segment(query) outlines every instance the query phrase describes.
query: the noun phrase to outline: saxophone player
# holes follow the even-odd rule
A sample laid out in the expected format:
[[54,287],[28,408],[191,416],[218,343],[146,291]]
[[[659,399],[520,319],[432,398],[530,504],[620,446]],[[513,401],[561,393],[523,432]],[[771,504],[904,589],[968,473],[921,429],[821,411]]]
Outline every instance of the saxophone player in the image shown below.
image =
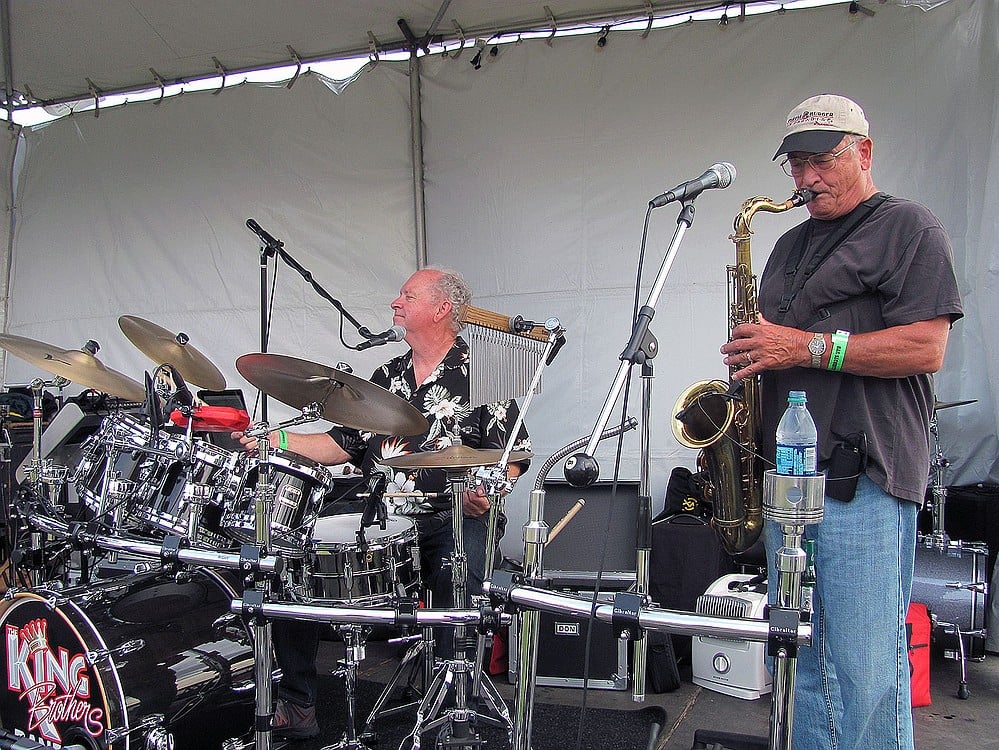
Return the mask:
[[[862,107],[844,96],[823,94],[804,100],[787,115],[783,139],[774,157],[794,184],[815,194],[806,207],[811,217],[779,238],[759,282],[760,322],[737,325],[721,350],[736,379],[760,375],[763,456],[774,460],[776,427],[790,390],[804,390],[818,430],[819,467],[827,471],[824,519],[806,529],[806,537],[815,539],[814,643],[798,652],[792,745],[798,750],[913,750],[905,620],[913,575],[917,512],[924,498],[929,474],[929,425],[934,404],[932,374],[942,366],[950,326],[963,315],[949,238],[937,218],[923,205],[879,192],[872,178],[873,142]],[[764,534],[770,560],[781,540],[780,528],[768,520]],[[771,570],[771,593],[777,589]]]

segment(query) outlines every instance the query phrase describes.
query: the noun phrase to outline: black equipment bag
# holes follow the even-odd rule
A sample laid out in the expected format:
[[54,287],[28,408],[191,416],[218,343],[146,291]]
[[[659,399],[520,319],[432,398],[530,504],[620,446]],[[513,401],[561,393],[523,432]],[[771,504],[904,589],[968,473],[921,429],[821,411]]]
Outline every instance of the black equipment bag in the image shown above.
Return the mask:
[[[697,600],[716,579],[735,570],[736,566],[723,548],[715,532],[704,518],[681,513],[658,520],[652,524],[652,547],[650,557],[650,593],[652,600],[662,608],[694,612]],[[691,636],[672,635],[673,650],[679,663],[690,662],[691,652]]]

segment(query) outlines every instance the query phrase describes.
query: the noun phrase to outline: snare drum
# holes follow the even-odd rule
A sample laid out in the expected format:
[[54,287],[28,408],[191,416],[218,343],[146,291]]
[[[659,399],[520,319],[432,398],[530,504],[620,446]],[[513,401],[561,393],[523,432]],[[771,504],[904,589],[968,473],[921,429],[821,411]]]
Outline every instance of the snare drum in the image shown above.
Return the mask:
[[[194,438],[189,460],[162,460],[151,466],[145,484],[147,491],[140,496],[131,511],[132,515],[157,530],[173,534],[194,536],[197,543],[219,548],[229,546],[229,541],[218,531],[226,485],[229,477],[239,464],[240,454],[225,450],[201,439]],[[203,506],[198,522],[191,529],[190,516],[191,510],[190,493],[199,490],[204,493]],[[168,440],[180,439],[170,436]],[[182,442],[181,449],[186,449]]]
[[[331,475],[325,467],[298,454],[278,450],[269,455],[275,492],[270,517],[271,547],[285,556],[301,556],[312,534],[313,527],[323,498],[333,485]],[[255,493],[259,476],[259,457],[248,455],[230,477],[225,510],[222,514],[221,525],[224,532],[241,543],[256,543],[255,508]]]
[[220,747],[225,739],[237,736],[252,728],[254,663],[249,632],[229,611],[234,592],[224,579],[209,571],[193,571],[182,583],[161,572],[133,575],[58,592],[42,589],[15,593],[0,603],[5,690],[0,691],[0,720],[6,730],[54,747],[80,745],[88,750],[120,750],[175,747],[180,750]]
[[362,514],[353,513],[319,518],[315,523],[313,539],[304,561],[300,578],[291,589],[303,601],[371,606],[389,602],[397,598],[415,597],[419,585],[419,556],[416,527],[411,519],[400,516],[388,516],[384,531],[378,524],[364,529],[364,545],[359,542],[357,535]]

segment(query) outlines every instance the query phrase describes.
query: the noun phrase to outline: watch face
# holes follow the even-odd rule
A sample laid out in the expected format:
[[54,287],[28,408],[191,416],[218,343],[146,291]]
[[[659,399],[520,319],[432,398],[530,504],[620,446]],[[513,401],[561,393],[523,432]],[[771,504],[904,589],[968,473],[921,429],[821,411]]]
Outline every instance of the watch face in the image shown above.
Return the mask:
[[819,335],[812,339],[808,346],[810,353],[817,355],[823,354],[826,348],[824,337]]

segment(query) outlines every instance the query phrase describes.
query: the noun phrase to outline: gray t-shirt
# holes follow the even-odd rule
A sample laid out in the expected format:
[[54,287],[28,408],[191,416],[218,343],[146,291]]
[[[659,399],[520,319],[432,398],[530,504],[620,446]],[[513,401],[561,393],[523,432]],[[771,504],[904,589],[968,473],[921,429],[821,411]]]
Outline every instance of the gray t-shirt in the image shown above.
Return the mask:
[[[952,323],[963,316],[949,239],[939,221],[926,207],[911,201],[889,197],[843,240],[807,279],[803,273],[811,255],[847,218],[831,221],[809,220],[785,233],[777,242],[760,280],[759,307],[766,320],[814,332],[834,332],[839,329],[858,334],[949,315]],[[931,374],[897,378],[867,377],[809,368],[765,372],[761,379],[763,457],[774,459],[776,426],[786,406],[789,390],[807,391],[808,408],[817,426],[820,469],[828,461],[835,446],[849,436],[865,433],[869,450],[866,474],[892,496],[919,503],[924,499],[929,471],[929,426],[934,400]],[[793,286],[793,296],[783,317],[778,309],[785,290],[785,272],[794,269],[795,244],[800,232],[807,241]]]

